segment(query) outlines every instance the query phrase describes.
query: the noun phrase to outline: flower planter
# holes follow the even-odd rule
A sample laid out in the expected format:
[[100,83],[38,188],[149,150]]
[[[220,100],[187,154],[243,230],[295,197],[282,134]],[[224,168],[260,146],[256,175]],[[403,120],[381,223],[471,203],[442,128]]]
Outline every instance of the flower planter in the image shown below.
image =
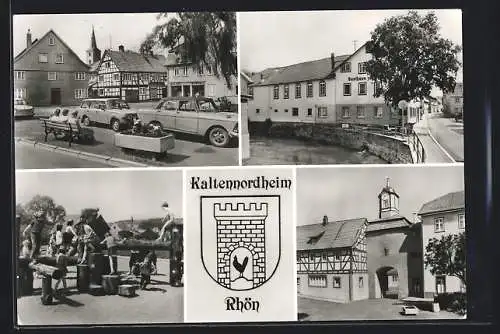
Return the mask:
[[125,134],[117,133],[114,141],[116,146],[129,149],[158,153],[164,153],[171,149],[175,148],[175,140],[173,134],[167,134],[163,136],[159,137],[151,137]]

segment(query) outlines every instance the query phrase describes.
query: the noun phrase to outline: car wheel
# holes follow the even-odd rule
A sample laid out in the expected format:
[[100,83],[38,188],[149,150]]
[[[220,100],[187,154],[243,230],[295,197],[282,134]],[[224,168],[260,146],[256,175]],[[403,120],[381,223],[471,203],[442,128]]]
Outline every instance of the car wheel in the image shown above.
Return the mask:
[[218,147],[224,147],[228,145],[229,141],[229,136],[228,131],[221,127],[214,127],[209,131],[208,138],[211,145]]
[[90,126],[91,123],[89,118],[86,116],[85,115],[82,119],[82,123],[86,126]]
[[115,119],[111,121],[111,128],[116,132],[118,132],[120,129],[120,124],[119,120]]

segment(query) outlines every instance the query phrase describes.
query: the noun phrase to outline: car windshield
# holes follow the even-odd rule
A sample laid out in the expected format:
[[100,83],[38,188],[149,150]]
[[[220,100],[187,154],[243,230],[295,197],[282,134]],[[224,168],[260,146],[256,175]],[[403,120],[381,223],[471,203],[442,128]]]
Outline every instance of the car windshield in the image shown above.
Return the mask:
[[199,99],[198,104],[200,111],[205,112],[218,112],[219,110],[215,103],[211,100],[200,100]]
[[130,109],[128,104],[126,102],[119,100],[111,100],[110,102],[109,100],[110,108],[113,109]]
[[17,105],[26,105],[26,102],[25,101],[20,99],[16,99],[14,104]]

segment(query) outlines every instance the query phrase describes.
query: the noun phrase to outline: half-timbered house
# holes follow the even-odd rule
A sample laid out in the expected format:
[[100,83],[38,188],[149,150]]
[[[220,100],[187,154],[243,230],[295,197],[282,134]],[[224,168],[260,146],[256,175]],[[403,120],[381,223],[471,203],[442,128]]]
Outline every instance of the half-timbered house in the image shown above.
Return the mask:
[[161,55],[147,54],[141,54],[133,51],[125,50],[123,46],[119,46],[119,51],[105,50],[103,55],[97,68],[97,82],[94,86],[99,97],[114,97],[121,98],[128,102],[132,102],[152,100],[157,100],[167,96],[167,87],[168,73],[167,69],[164,65],[166,61],[165,57]]
[[324,216],[322,223],[301,226],[297,226],[297,290],[299,296],[338,302],[348,302],[368,298],[368,284],[366,238],[365,233],[368,223],[365,218],[337,221],[328,221],[328,217]]

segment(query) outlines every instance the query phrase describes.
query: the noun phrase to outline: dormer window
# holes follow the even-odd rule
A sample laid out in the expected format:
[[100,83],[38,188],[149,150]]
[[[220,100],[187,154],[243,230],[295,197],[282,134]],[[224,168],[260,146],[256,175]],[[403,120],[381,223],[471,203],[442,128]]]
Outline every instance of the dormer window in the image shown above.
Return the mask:
[[342,64],[341,69],[341,73],[350,73],[351,71],[351,64],[350,62],[346,62]]
[[55,46],[55,37],[51,36],[49,38],[49,45],[53,46],[54,44]]

